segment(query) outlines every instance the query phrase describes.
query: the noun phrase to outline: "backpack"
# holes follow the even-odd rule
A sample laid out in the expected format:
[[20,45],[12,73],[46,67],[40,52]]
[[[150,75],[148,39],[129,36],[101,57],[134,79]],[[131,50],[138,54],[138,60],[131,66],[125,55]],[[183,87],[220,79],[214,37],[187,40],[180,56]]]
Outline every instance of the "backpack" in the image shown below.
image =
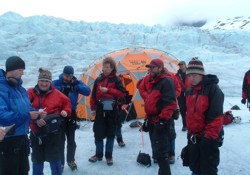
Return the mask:
[[141,153],[141,151],[140,151],[137,157],[137,163],[146,167],[150,167],[151,165],[151,159],[150,155],[145,153]]
[[181,155],[180,156],[182,160],[182,165],[185,166],[189,166],[189,157],[188,150],[188,146],[186,145],[183,149],[182,147]]

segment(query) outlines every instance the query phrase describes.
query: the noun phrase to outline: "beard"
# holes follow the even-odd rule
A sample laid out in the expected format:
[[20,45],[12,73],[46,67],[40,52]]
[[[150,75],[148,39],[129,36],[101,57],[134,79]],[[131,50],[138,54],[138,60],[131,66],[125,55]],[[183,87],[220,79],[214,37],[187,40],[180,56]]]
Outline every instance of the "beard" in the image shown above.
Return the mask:
[[71,80],[62,79],[63,83],[66,84],[70,84]]

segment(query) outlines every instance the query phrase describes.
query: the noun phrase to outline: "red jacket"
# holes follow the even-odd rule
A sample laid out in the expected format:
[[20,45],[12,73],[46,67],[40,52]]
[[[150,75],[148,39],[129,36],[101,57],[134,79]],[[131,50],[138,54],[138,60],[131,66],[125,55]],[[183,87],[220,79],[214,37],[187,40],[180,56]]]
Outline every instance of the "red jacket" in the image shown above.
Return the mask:
[[248,70],[245,74],[243,81],[242,90],[242,97],[243,99],[247,99],[249,98],[250,100],[250,70]]
[[140,94],[144,101],[144,107],[146,114],[145,118],[148,118],[152,123],[156,123],[157,122],[161,119],[167,120],[171,119],[173,113],[176,109],[177,107],[175,90],[173,80],[172,80],[165,75],[159,74],[156,78],[152,79],[151,79],[149,74],[142,79],[142,80],[138,82],[137,87],[140,93]]
[[177,99],[180,95],[181,93],[181,85],[178,79],[179,78],[175,76],[175,74],[169,71],[167,71],[166,76],[172,79],[174,83],[175,87],[176,95]]
[[[38,110],[38,109],[42,109],[47,108],[44,110],[48,113],[47,114],[57,113],[55,114],[60,114],[62,110],[66,111],[69,117],[71,114],[71,106],[70,99],[58,90],[54,88],[55,87],[51,85],[51,87],[49,91],[47,92],[42,96],[41,96],[39,91],[38,86],[28,89],[28,93],[30,100],[32,104],[32,107]],[[35,132],[39,130],[39,128],[33,119],[32,121],[31,119],[30,126],[31,130]],[[41,101],[41,106],[40,103],[40,99]]]
[[187,75],[186,77],[186,73],[184,73],[180,70],[177,70],[179,71],[175,74],[176,78],[178,81],[181,87],[181,92],[185,92],[191,85],[189,81]]
[[220,89],[217,84],[219,79],[214,75],[206,75],[200,84],[196,86],[191,86],[186,92],[186,101],[187,109],[186,120],[188,132],[189,134],[200,135],[204,136],[210,139],[217,139],[220,132],[223,126],[223,110],[224,94]]
[[[126,90],[125,89],[120,79],[120,78],[115,75],[110,75],[106,77],[102,73],[96,80],[94,84],[90,101],[90,104],[91,110],[96,110],[96,106],[98,101],[106,98],[118,100],[118,101],[125,97]],[[106,87],[108,88],[108,92],[106,93],[101,92],[99,88],[101,86]]]

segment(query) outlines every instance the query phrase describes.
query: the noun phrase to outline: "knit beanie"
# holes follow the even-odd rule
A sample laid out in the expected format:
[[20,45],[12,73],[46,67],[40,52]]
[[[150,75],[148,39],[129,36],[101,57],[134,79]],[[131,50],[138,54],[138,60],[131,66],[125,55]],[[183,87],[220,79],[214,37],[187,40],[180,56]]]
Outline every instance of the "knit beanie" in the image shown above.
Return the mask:
[[39,72],[38,81],[41,80],[46,80],[51,82],[52,80],[52,75],[50,71],[46,69],[42,68],[39,68]]
[[205,72],[204,67],[202,61],[199,60],[198,57],[195,57],[191,59],[191,60],[188,64],[186,72],[187,76],[189,74],[196,74],[205,75]]
[[63,70],[63,74],[72,75],[74,75],[74,70],[72,66],[65,66]]
[[25,63],[20,57],[16,56],[13,56],[9,57],[6,61],[6,72],[7,72],[19,69],[25,69]]

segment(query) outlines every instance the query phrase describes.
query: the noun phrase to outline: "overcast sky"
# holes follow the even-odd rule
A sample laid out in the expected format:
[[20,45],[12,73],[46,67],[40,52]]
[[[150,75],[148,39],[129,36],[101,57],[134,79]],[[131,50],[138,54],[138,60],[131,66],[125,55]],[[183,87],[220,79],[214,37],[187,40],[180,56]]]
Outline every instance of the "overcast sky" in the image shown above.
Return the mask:
[[226,18],[238,16],[245,16],[250,17],[250,0],[85,0],[87,1],[81,0],[0,0],[0,14],[10,11],[17,12],[23,16],[44,15],[59,17],[70,20],[80,21],[81,20],[88,22],[105,21],[113,23],[125,23],[129,24],[134,23],[141,23],[148,25],[160,24],[164,25],[170,22],[174,21],[194,19],[203,19]]

